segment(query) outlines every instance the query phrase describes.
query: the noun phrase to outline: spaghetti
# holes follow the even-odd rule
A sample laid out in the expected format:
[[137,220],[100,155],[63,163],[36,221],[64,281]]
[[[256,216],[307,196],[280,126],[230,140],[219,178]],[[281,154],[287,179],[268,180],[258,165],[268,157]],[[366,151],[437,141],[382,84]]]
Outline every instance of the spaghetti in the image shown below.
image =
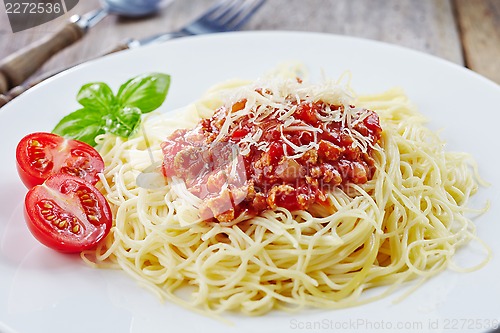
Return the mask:
[[[82,253],[84,260],[99,267],[116,267],[124,270],[160,297],[190,308],[216,313],[233,310],[250,315],[262,315],[274,309],[295,310],[306,307],[339,308],[357,305],[386,296],[404,282],[417,279],[424,280],[448,268],[453,268],[452,259],[457,249],[476,238],[474,225],[468,216],[479,212],[467,207],[468,200],[478,189],[478,180],[474,171],[475,163],[468,154],[446,152],[442,141],[437,134],[425,127],[425,119],[414,108],[401,90],[395,89],[376,95],[353,97],[349,89],[331,81],[316,85],[293,82],[286,78],[273,78],[252,83],[234,82],[217,86],[198,102],[182,110],[177,116],[155,115],[144,120],[142,130],[134,137],[127,140],[107,134],[98,138],[99,150],[107,166],[100,186],[114,210],[115,221],[111,232],[95,251]],[[161,145],[177,128],[194,128],[200,120],[211,116],[215,110],[223,105],[232,105],[254,91],[256,87],[267,89],[277,96],[299,95],[300,100],[307,98],[346,106],[352,105],[377,111],[383,131],[372,152],[375,168],[372,178],[361,184],[347,183],[333,188],[325,194],[327,204],[313,204],[305,210],[291,210],[281,207],[265,210],[254,216],[238,217],[231,223],[208,222],[200,217],[198,209],[203,201],[188,190],[184,181],[176,177],[163,178],[160,164],[151,161],[163,161]],[[188,285],[192,291],[187,298],[178,292]],[[363,292],[376,287],[377,294]],[[297,85],[306,89],[297,91]]]

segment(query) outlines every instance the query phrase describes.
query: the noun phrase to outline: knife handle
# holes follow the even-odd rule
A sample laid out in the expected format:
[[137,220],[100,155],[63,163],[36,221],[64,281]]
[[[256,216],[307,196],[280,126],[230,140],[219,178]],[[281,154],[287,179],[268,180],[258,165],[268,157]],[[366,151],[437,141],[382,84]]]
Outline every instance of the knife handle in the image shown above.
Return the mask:
[[0,94],[0,108],[15,98],[34,86],[57,73],[54,73],[46,77],[40,78],[39,78],[29,82],[29,83],[17,86],[11,89],[7,92],[4,94]]
[[4,93],[16,86],[21,84],[30,76],[34,73],[48,60],[55,54],[79,40],[84,35],[85,30],[75,22],[68,22],[63,28],[54,34],[46,37],[14,53],[1,61],[0,62],[0,93]]
[[[61,72],[62,71],[55,71],[50,73],[32,80],[20,85],[14,87],[3,93],[0,90],[0,108],[9,102],[29,89],[51,77]],[[131,39],[128,39],[115,46],[112,50],[105,53],[102,55],[107,55],[132,48],[135,44],[134,45],[135,40]],[[0,71],[0,86],[1,84],[2,74]]]

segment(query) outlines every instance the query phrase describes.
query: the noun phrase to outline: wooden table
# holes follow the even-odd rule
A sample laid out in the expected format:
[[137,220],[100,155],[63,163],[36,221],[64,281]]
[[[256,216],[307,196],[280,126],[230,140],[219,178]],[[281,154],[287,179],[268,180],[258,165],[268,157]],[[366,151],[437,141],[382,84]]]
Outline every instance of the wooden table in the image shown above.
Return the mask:
[[[266,0],[268,1],[244,28],[244,30],[283,30],[325,32],[334,34],[354,36],[378,40],[403,46],[429,53],[467,67],[500,84],[500,0]],[[196,17],[218,0],[177,0],[157,15],[143,19],[127,19],[111,16],[106,18],[96,26],[80,41],[52,58],[37,74],[38,75],[56,70],[60,70],[99,56],[108,51],[120,41],[131,37],[139,38],[163,31],[171,31]],[[80,0],[79,4],[65,15],[38,27],[12,34],[3,5],[0,3],[0,59],[34,41],[56,31],[74,14],[82,14],[99,6],[99,0]]]

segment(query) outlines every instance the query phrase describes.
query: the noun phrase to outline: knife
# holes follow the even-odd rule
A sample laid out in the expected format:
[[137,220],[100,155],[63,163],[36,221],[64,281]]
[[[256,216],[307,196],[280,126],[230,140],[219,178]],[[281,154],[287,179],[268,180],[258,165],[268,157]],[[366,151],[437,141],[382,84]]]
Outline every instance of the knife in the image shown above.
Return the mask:
[[[107,55],[129,49],[133,49],[151,44],[160,43],[177,37],[186,36],[186,34],[175,32],[168,32],[157,34],[140,39],[129,39],[122,42],[112,49],[101,56]],[[0,94],[0,108],[15,98],[29,89],[51,77],[69,68],[55,71],[19,85],[13,88],[4,94]]]
[[22,83],[36,71],[57,52],[73,44],[82,38],[88,30],[94,26],[108,15],[108,11],[103,8],[95,10],[83,15],[73,15],[65,26],[57,32],[8,56],[0,62],[0,93],[4,93],[8,90]]

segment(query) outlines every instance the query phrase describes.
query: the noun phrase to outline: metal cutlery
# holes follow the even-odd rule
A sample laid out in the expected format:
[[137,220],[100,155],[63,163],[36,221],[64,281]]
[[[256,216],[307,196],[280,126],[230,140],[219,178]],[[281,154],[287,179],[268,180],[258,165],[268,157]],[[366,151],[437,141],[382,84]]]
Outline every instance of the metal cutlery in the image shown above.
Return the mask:
[[[162,42],[176,38],[203,34],[227,32],[237,30],[242,27],[265,2],[267,0],[221,0],[196,19],[175,31],[157,34],[152,36],[141,39],[131,39],[120,44],[111,51],[109,53],[135,48],[149,44]],[[4,105],[30,88],[60,72],[58,71],[24,84],[19,85],[10,90],[5,95],[0,94],[0,108]]]
[[47,61],[54,55],[81,39],[86,34],[88,30],[94,26],[109,14],[114,14],[127,17],[135,17],[149,15],[163,7],[163,3],[169,2],[171,0],[156,0],[144,2],[139,2],[132,0],[101,0],[102,8],[95,10],[83,15],[73,15],[69,21],[57,32],[31,44],[0,61],[0,93],[3,93],[12,88],[22,83],[40,68]]

